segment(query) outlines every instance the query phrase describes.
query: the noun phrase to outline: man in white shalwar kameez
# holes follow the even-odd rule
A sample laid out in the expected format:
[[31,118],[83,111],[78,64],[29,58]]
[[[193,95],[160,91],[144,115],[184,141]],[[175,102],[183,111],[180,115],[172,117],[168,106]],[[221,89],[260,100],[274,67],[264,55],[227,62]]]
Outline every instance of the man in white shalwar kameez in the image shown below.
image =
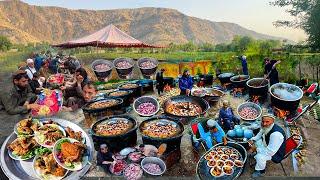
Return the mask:
[[286,138],[284,130],[278,125],[274,123],[275,117],[272,115],[266,115],[262,116],[261,129],[259,133],[254,137],[250,139],[249,143],[252,147],[251,146],[251,151],[258,153],[253,157],[256,159],[255,171],[252,175],[253,179],[261,176],[265,174],[266,163],[268,160],[272,160],[273,162],[278,163],[284,158],[285,152],[285,143]]

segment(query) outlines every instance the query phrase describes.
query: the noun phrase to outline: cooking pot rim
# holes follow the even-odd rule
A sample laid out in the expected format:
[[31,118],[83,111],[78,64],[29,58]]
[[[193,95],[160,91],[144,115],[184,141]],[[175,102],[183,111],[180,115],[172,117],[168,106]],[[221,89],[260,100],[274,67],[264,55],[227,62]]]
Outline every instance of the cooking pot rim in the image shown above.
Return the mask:
[[[180,122],[170,118],[171,117],[163,116],[153,116],[155,117],[151,117],[143,121],[139,124],[139,132],[140,132],[142,137],[145,137],[150,138],[156,140],[167,140],[179,138],[183,136],[184,134],[184,125]],[[148,121],[159,120],[161,119],[164,119],[170,121],[172,121],[178,124],[178,125],[181,129],[181,132],[178,134],[172,137],[165,138],[151,137],[146,135],[142,133],[141,129],[142,125]]]
[[[275,83],[277,84],[273,84],[269,89],[269,92],[272,96],[273,97],[279,100],[284,101],[290,102],[299,101],[303,96],[303,91],[297,86],[292,84],[286,83]],[[293,86],[295,87],[300,91],[301,95],[299,96],[300,97],[294,100],[288,100],[280,98],[274,95],[271,90],[274,88],[276,87],[274,86],[280,85],[280,84]]]
[[[241,118],[248,121],[253,121],[260,118],[262,114],[262,108],[258,105],[256,103],[250,102],[243,102],[245,103],[240,103],[242,104],[238,105],[237,109],[237,113],[240,117]],[[239,111],[241,106],[244,106],[245,104],[249,104],[247,105],[251,104],[253,106],[258,108],[259,114],[255,119],[252,119],[244,118],[240,115]]]
[[[103,99],[99,99],[91,101],[85,104],[82,109],[90,111],[97,111],[111,108],[122,104],[123,103],[123,99],[115,97],[104,97]],[[114,106],[101,108],[93,109],[88,108],[88,105],[96,102],[106,100],[111,100],[109,99],[113,99],[118,101],[119,103],[115,105]]]
[[253,80],[262,80],[265,78],[253,78],[249,79],[246,83],[246,84],[248,87],[256,89],[265,87],[269,85],[269,81],[270,80],[266,79],[264,80],[268,82],[268,83],[265,84],[265,85],[257,87],[250,85],[249,86],[249,82],[251,82]]
[[[230,81],[233,82],[242,82],[247,81],[251,78],[250,77],[249,75],[236,75],[232,77],[230,77]],[[238,80],[233,80],[238,77],[244,77],[245,79],[237,81]]]
[[[166,100],[163,104],[163,108],[165,113],[171,115],[169,116],[173,116],[181,118],[188,118],[197,117],[206,113],[210,108],[210,106],[208,102],[202,98],[194,96],[189,96],[181,95],[177,95],[179,96],[174,96]],[[202,109],[202,113],[198,114],[200,115],[192,116],[181,116],[172,114],[168,112],[167,111],[165,107],[166,107],[167,102],[172,101],[173,101],[172,98],[183,98],[181,97],[185,97],[193,99],[193,98],[195,99],[199,99],[199,100],[204,102],[206,107],[205,109]]]
[[[90,127],[91,134],[98,137],[107,138],[120,137],[126,135],[131,132],[136,130],[138,128],[138,124],[136,120],[136,119],[131,116],[127,115],[113,115],[115,116],[110,116],[104,117],[100,119],[96,122]],[[106,136],[104,136],[96,134],[93,128],[100,123],[106,120],[112,119],[113,118],[124,118],[134,122],[135,125],[128,131],[126,133],[118,135]]]

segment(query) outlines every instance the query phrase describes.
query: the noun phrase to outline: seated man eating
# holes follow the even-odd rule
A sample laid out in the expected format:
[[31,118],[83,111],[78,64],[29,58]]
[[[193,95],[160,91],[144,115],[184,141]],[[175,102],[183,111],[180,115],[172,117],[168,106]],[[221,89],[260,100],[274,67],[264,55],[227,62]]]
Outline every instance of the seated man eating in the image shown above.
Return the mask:
[[13,85],[12,89],[8,92],[1,93],[0,98],[0,110],[6,110],[7,113],[11,115],[20,114],[27,114],[31,109],[35,109],[39,108],[39,104],[33,104],[36,100],[37,96],[33,93],[29,85],[29,79],[27,74],[26,71],[20,70],[19,70],[13,74]]
[[264,175],[266,166],[266,161],[271,160],[276,163],[279,163],[284,158],[285,154],[285,144],[286,136],[284,130],[278,125],[274,123],[275,117],[272,115],[265,115],[262,117],[261,128],[261,129],[257,135],[249,140],[249,144],[251,145],[251,151],[258,153],[255,155],[256,163],[255,170],[251,177],[256,178],[261,176]]

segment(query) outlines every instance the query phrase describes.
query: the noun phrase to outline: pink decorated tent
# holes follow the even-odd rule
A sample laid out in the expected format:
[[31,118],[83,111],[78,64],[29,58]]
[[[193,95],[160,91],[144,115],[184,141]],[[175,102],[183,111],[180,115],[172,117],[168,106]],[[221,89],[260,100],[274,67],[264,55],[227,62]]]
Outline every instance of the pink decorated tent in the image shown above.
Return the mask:
[[68,48],[72,48],[89,46],[98,47],[106,47],[110,48],[119,47],[137,47],[142,48],[146,47],[151,48],[162,48],[159,46],[155,46],[147,44],[138,40],[134,38],[122,31],[112,24],[107,26],[102,29],[87,36],[74,40],[64,43],[56,45],[54,45],[55,47]]

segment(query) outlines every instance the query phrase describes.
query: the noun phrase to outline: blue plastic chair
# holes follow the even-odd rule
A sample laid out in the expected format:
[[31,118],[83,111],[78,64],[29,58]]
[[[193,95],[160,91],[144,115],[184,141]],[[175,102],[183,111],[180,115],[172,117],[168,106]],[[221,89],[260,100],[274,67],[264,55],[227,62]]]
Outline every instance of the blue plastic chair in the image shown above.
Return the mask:
[[201,139],[204,140],[204,141],[206,144],[207,149],[211,149],[213,146],[213,144],[210,131],[206,132],[205,131],[201,124],[202,123],[198,123],[198,129],[200,136]]

